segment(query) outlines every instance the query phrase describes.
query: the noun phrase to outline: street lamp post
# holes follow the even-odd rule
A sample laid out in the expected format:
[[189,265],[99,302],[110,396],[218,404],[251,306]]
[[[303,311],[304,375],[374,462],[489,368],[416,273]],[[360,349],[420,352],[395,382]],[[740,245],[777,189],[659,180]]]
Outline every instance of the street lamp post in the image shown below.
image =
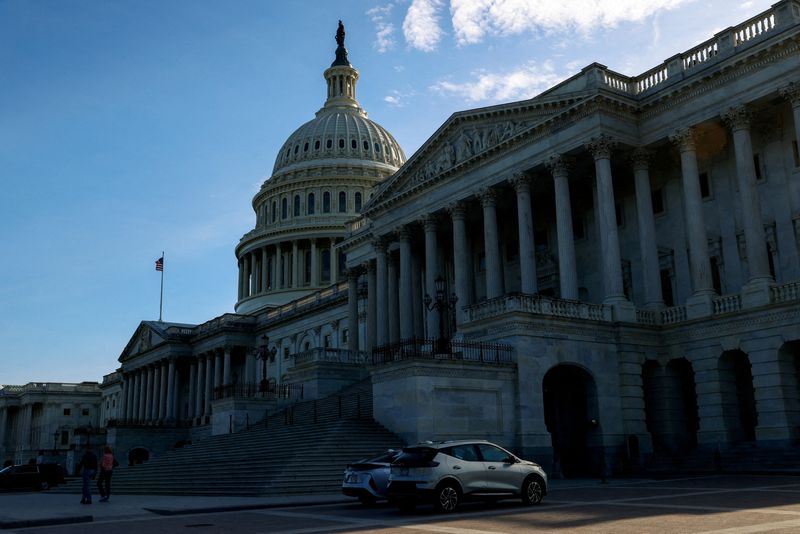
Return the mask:
[[259,392],[265,394],[268,389],[268,383],[266,373],[268,359],[274,359],[277,352],[277,347],[268,348],[269,341],[269,337],[263,334],[261,337],[262,342],[261,346],[257,349],[256,358],[262,361],[262,378],[259,385]]
[[429,311],[436,309],[438,313],[438,337],[435,350],[436,354],[451,354],[450,340],[445,336],[444,329],[444,312],[455,308],[458,298],[453,292],[448,298],[445,284],[445,280],[439,275],[435,280],[435,295],[433,299],[428,293],[424,298],[424,304]]

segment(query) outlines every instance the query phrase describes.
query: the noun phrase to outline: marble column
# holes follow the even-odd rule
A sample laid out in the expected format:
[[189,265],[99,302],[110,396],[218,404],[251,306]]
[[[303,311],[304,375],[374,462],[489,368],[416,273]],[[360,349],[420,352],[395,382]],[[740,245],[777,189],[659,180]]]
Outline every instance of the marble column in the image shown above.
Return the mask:
[[222,356],[218,350],[214,352],[214,388],[217,388],[223,385],[223,379]]
[[318,252],[315,238],[310,238],[310,285],[315,288],[320,285],[319,278]]
[[466,221],[467,205],[463,202],[456,202],[448,205],[447,210],[452,219],[453,237],[453,243],[454,291],[457,298],[455,318],[457,329],[468,319],[462,308],[471,304],[469,288],[469,271],[472,265],[469,255]]
[[780,94],[791,103],[794,118],[795,140],[800,144],[800,83],[792,82],[780,90]]
[[376,281],[377,283],[376,292],[377,305],[376,344],[380,346],[387,344],[389,340],[389,314],[387,293],[388,289],[388,278],[387,255],[386,242],[381,239],[376,239],[373,243],[373,247],[376,257]]
[[547,166],[553,176],[554,182],[556,215],[560,290],[560,299],[578,300],[577,272],[570,195],[568,178],[569,174],[569,163],[562,157],[557,155],[551,157],[547,162]]
[[160,418],[162,421],[166,419],[168,415],[168,363],[165,359],[160,362],[160,389],[161,391],[159,404],[160,408]]
[[486,274],[486,299],[500,298],[504,294],[502,254],[500,248],[496,214],[497,190],[490,188],[485,188],[478,193],[483,210],[484,247]]
[[188,415],[189,419],[193,419],[196,415],[196,411],[195,408],[198,397],[197,378],[197,361],[190,363],[189,384]]
[[213,396],[213,392],[214,360],[213,353],[205,353],[205,384],[204,407],[204,415],[207,416],[211,414],[211,403]]
[[283,261],[282,255],[281,244],[277,242],[276,247],[275,263],[274,276],[275,280],[273,285],[273,289],[281,289],[284,287],[283,282]]
[[299,288],[301,284],[300,285],[299,268],[299,244],[297,240],[293,240],[292,243],[291,266],[291,283],[290,287],[295,288]]
[[262,267],[261,272],[261,292],[263,293],[267,292],[270,286],[269,273],[269,258],[266,245],[261,248],[261,263]]
[[612,304],[627,300],[624,291],[621,258],[611,164],[610,160],[612,152],[617,142],[602,133],[586,144],[586,148],[592,153],[595,164],[595,176],[596,180],[598,217],[601,248],[604,252],[601,260],[602,264],[604,295],[604,303]]
[[396,261],[391,253],[387,253],[387,273],[388,279],[387,294],[389,343],[397,343],[400,338],[400,328],[398,282],[398,271]]
[[203,356],[198,356],[197,361],[196,394],[194,411],[195,409],[195,417],[201,417],[203,414],[204,400],[203,402],[204,394],[204,388],[205,380],[204,376],[205,366],[205,362]]
[[138,420],[139,391],[138,387],[139,375],[139,371],[140,370],[136,369],[131,372],[131,404],[129,410],[130,415],[128,419],[133,421]]
[[413,319],[414,337],[417,339],[423,339],[425,336],[425,312],[423,303],[422,292],[423,283],[422,276],[422,263],[420,258],[416,255],[412,255],[411,263],[412,279],[412,299]]
[[250,296],[250,267],[249,254],[245,254],[243,257],[243,289],[242,287],[243,298]]
[[223,367],[223,385],[226,386],[231,384],[231,352],[232,348],[229,346],[224,346]]
[[399,337],[403,340],[414,338],[413,316],[412,263],[412,250],[411,246],[412,232],[408,226],[403,226],[398,230],[400,260],[399,299]]
[[161,366],[156,362],[153,369],[153,402],[151,418],[153,421],[158,420],[160,416],[161,376]]
[[155,418],[155,408],[157,404],[156,398],[159,393],[156,386],[156,379],[155,366],[151,364],[148,368],[147,395],[147,400],[146,419],[152,422]]
[[243,294],[244,280],[243,261],[240,259],[238,262],[238,276],[239,274],[238,283],[238,300],[242,299],[244,295]]
[[254,295],[259,293],[259,284],[260,276],[258,262],[258,257],[256,251],[250,252],[251,276],[251,283],[250,294]]
[[[128,402],[127,398],[128,392],[128,377],[127,373],[122,373],[121,386],[121,393],[116,418],[119,419],[127,419],[127,408]],[[0,425],[0,436],[4,435],[4,426]],[[2,442],[0,442],[0,447],[2,447]]]
[[[435,298],[435,280],[440,275],[438,261],[438,248],[437,237],[438,219],[433,214],[425,217],[422,221],[425,239],[425,291],[431,298]],[[439,314],[437,310],[428,310],[426,326],[427,338],[434,338],[438,336]]]
[[535,257],[535,249],[533,219],[531,200],[531,180],[525,173],[517,173],[509,179],[516,193],[518,222],[519,248],[521,287],[522,294],[537,294],[537,277]]
[[366,264],[367,278],[367,315],[366,334],[367,344],[366,351],[371,352],[376,345],[377,321],[377,300],[376,296],[377,286],[376,268],[374,262],[370,261]]
[[[741,203],[749,277],[748,284],[755,285],[768,286],[772,281],[767,255],[767,248],[756,180],[756,176],[750,129],[750,114],[745,106],[740,106],[723,113],[722,118],[731,129],[734,145],[737,180]],[[765,292],[767,300],[764,304],[769,302],[769,293]]]
[[335,249],[336,239],[331,237],[330,242],[330,282],[333,284],[339,282],[339,252]]
[[348,349],[353,356],[358,353],[359,332],[358,323],[358,287],[359,271],[354,268],[347,271],[348,287],[348,328],[349,332],[348,341]]
[[631,157],[631,162],[634,172],[639,240],[645,296],[645,307],[651,309],[658,309],[664,306],[661,283],[654,216],[652,206],[652,193],[649,174],[650,152],[641,147],[634,150]]
[[167,393],[167,413],[166,418],[169,420],[175,419],[176,408],[175,406],[176,402],[175,379],[176,372],[175,371],[175,360],[170,358],[168,364]]
[[696,142],[692,127],[675,131],[670,137],[671,141],[676,144],[680,152],[684,203],[686,230],[690,253],[690,267],[693,289],[693,295],[687,303],[687,314],[692,318],[708,315],[713,311],[712,300],[714,293],[711,277],[706,226],[704,221],[702,201],[696,152]]

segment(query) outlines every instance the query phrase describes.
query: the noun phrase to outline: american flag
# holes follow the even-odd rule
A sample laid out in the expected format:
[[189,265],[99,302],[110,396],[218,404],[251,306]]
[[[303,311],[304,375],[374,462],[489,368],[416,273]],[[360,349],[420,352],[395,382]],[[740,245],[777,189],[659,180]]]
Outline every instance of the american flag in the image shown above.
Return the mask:
[[156,271],[163,271],[164,267],[164,257],[162,256],[155,261],[155,267]]

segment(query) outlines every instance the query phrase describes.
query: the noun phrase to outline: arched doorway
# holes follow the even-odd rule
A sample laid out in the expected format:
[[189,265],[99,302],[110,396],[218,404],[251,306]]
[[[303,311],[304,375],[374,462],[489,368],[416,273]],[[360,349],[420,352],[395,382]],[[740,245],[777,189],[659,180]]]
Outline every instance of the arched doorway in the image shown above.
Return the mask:
[[751,366],[748,356],[743,351],[735,350],[723,352],[719,360],[719,377],[724,419],[732,442],[755,441],[755,429],[757,425],[757,416]]
[[786,385],[784,393],[784,408],[790,416],[790,423],[796,428],[800,428],[800,341],[794,340],[784,343],[781,347],[778,354],[781,377],[781,382]]
[[590,448],[590,439],[599,432],[596,385],[591,375],[585,370],[575,365],[561,364],[549,370],[543,378],[543,391],[544,411],[546,428],[551,435],[554,457],[559,463],[564,476],[569,477],[590,475],[596,472],[595,466],[598,462]]
[[699,424],[693,367],[684,357],[670,361],[664,368],[655,361],[646,361],[642,367],[642,378],[645,406],[646,426],[652,437],[654,452],[659,453],[681,453],[696,447]]
[[129,452],[128,457],[128,465],[134,465],[141,464],[149,460],[149,451],[142,447],[136,447]]

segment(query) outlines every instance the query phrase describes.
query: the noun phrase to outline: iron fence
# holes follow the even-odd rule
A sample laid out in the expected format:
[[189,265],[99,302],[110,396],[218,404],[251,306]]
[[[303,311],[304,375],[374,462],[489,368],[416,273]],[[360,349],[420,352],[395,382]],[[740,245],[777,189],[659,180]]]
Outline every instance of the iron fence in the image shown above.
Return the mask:
[[227,399],[231,398],[236,399],[260,398],[267,399],[303,399],[303,384],[284,384],[280,385],[268,384],[264,387],[259,383],[241,383],[216,387],[213,391],[213,400]]

